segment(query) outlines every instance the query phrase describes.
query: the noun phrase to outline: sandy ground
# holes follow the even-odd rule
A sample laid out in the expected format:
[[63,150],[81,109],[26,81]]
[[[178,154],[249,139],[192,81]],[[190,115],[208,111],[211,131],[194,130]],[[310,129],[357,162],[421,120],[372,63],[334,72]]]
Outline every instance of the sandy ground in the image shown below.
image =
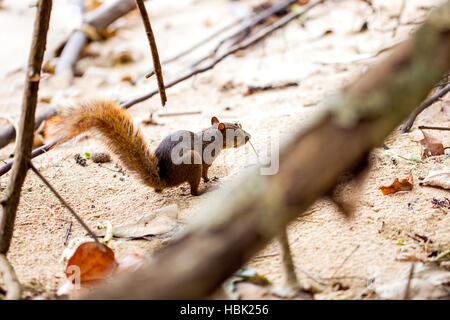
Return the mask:
[[[152,113],[187,111],[202,111],[199,115],[157,118],[158,126],[141,124],[153,150],[167,134],[179,129],[197,131],[208,126],[212,115],[224,121],[239,120],[248,131],[257,150],[263,150],[273,135],[279,135],[281,140],[304,123],[315,111],[315,107],[326,97],[357,78],[373,64],[390,53],[384,52],[375,57],[358,61],[327,64],[319,63],[379,50],[405,38],[418,25],[411,23],[399,26],[394,38],[391,30],[397,23],[393,17],[399,10],[401,1],[372,1],[379,10],[374,15],[362,0],[331,1],[311,11],[307,20],[294,21],[259,44],[226,59],[214,69],[168,90],[168,102],[165,110],[161,109],[158,96],[129,109],[138,124]],[[292,223],[289,228],[289,236],[295,264],[321,278],[336,277],[343,285],[340,291],[336,286],[325,286],[316,299],[351,299],[365,288],[367,279],[374,278],[379,282],[390,282],[409,269],[409,263],[395,259],[404,251],[425,257],[429,253],[407,236],[415,233],[428,236],[434,243],[449,247],[450,223],[448,209],[434,209],[430,199],[448,197],[448,191],[418,186],[418,177],[425,177],[430,170],[449,167],[449,156],[432,157],[418,164],[400,159],[396,164],[382,156],[383,148],[373,151],[373,166],[364,183],[356,188],[349,185],[342,185],[344,199],[352,201],[355,207],[354,218],[347,222],[330,201],[320,200],[311,209],[311,214]],[[257,161],[249,147],[224,152],[210,170],[210,175],[219,177],[218,181],[200,185],[213,191],[199,197],[191,197],[187,185],[156,193],[130,175],[113,172],[115,161],[100,166],[89,161],[86,168],[76,164],[73,158],[75,153],[103,150],[102,144],[94,138],[85,138],[56,149],[34,160],[35,164],[93,229],[108,220],[114,225],[135,220],[145,213],[175,203],[180,207],[180,220],[189,224],[205,196],[220,191],[220,185]],[[41,81],[40,97],[51,97],[56,106],[72,104],[81,99],[104,97],[123,100],[145,93],[155,87],[155,79],[141,80],[134,86],[120,79],[125,76],[135,77],[148,69],[151,64],[148,46],[139,16],[132,14],[116,23],[120,30],[117,35],[105,42],[92,44],[78,66],[84,74],[67,90],[55,76]],[[67,211],[34,174],[30,173],[25,181],[9,256],[23,284],[51,294],[64,282],[64,265],[57,263],[64,247],[67,223],[59,219],[73,220]],[[162,59],[173,55],[234,19],[229,2],[224,0],[196,1],[178,1],[176,6],[169,1],[155,0],[147,4]],[[0,52],[0,112],[18,120],[23,89],[24,71],[15,69],[26,64],[35,10],[28,7],[30,1],[7,1],[0,13],[0,27],[3,46]],[[449,125],[449,116],[441,111],[450,101],[449,97],[434,105],[421,115],[411,133],[400,136],[396,131],[387,138],[385,143],[399,154],[420,155],[418,124]],[[248,264],[277,284],[282,280],[277,244],[273,241]],[[163,239],[128,241],[112,241],[111,246],[119,258],[127,254],[152,252],[162,246]],[[71,29],[66,23],[67,11],[66,1],[56,1],[49,38],[50,43]],[[401,19],[403,23],[423,21],[429,7],[440,2],[429,0],[425,8],[422,0],[409,0]],[[397,177],[406,178],[411,171],[416,183],[412,191],[383,196],[377,187],[389,184]],[[172,79],[215,44],[210,44],[164,68],[166,79]],[[285,81],[299,81],[298,87],[243,96],[248,85],[265,85]],[[109,62],[119,50],[130,52],[136,62],[112,68]],[[71,238],[85,235],[80,225],[73,223]],[[7,159],[13,148],[12,144],[0,151],[0,159]],[[3,195],[9,178],[9,174],[0,177],[0,189]],[[298,277],[307,286],[312,284],[311,280],[298,270]],[[450,140],[450,133],[434,132],[445,143]],[[38,112],[49,106],[45,102],[39,102]],[[369,31],[358,32],[367,20]],[[359,246],[342,267],[342,261]],[[408,204],[414,201],[413,210],[408,210]],[[241,1],[245,4],[253,4],[258,1]],[[401,247],[399,240],[407,244]]]

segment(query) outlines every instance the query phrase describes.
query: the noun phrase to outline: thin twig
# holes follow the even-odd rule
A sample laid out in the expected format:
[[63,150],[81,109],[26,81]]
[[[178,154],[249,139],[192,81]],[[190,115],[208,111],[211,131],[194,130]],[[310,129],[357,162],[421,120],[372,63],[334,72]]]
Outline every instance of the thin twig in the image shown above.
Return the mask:
[[142,0],[135,0],[141,15],[146,32],[149,43],[151,50],[153,60],[153,64],[157,79],[158,86],[162,105],[164,106],[167,100],[161,66],[157,47],[155,39],[146,8]]
[[34,166],[31,162],[29,162],[29,166],[30,168],[43,182],[52,192],[58,199],[69,211],[82,226],[84,228],[97,244],[101,250],[104,250],[103,246],[101,245],[96,236],[79,216],[71,207],[53,187],[48,181]]
[[412,279],[414,274],[415,264],[416,263],[412,262],[411,265],[408,277],[408,280],[405,289],[404,293],[403,300],[409,300],[410,287]]
[[447,84],[447,85],[439,90],[439,88],[433,96],[427,99],[423,102],[413,111],[408,119],[401,129],[401,133],[404,133],[409,132],[417,116],[425,109],[444,96],[449,92],[450,92],[450,84]]
[[329,283],[329,282],[324,280],[304,269],[300,266],[295,264],[294,265],[297,269],[303,273],[309,278],[315,281],[320,284],[324,285],[328,285]]
[[7,292],[6,299],[11,300],[16,300],[20,299],[22,290],[16,274],[12,266],[4,254],[0,254],[0,274],[5,284]]
[[360,247],[359,243],[352,251],[343,261],[338,267],[335,271],[331,276],[330,278],[333,278],[336,274],[343,266],[349,259]]
[[367,284],[365,288],[359,294],[352,298],[352,300],[357,300],[369,293],[369,292],[372,288],[373,285],[375,281],[375,278],[369,278],[371,279],[366,279]]
[[[31,154],[31,159],[32,159],[50,150],[53,146],[57,144],[58,140],[51,142],[44,145],[40,147],[33,150]],[[15,161],[13,160],[11,161],[0,168],[0,176],[1,176],[7,173],[12,167]]]
[[[15,124],[13,124],[0,131],[0,148],[2,148],[10,143],[16,136]],[[57,114],[57,110],[55,108],[51,107],[42,112],[42,113],[38,114],[35,119],[35,127],[34,125],[35,130],[39,127],[42,122],[53,116]]]
[[192,115],[200,114],[203,112],[201,111],[186,111],[184,112],[180,112],[164,113],[158,114],[158,117],[168,117],[175,116]]
[[61,219],[63,218],[59,218],[57,219],[65,222],[69,224],[68,228],[67,229],[64,241],[64,245],[66,245],[72,229],[73,222],[71,220]]
[[435,130],[439,130],[446,131],[450,130],[450,127],[446,127],[430,126],[419,126],[418,129],[422,129]]

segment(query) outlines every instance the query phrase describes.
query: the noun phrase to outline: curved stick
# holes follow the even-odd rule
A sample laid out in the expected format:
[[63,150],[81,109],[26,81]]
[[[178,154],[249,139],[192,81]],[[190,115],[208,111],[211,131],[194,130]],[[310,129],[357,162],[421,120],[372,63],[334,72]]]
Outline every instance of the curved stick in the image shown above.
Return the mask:
[[431,97],[423,102],[413,111],[408,119],[401,129],[401,133],[405,133],[409,132],[414,123],[415,120],[418,115],[425,109],[430,106],[439,99],[446,95],[450,90],[450,84],[447,84],[446,86],[439,90]]

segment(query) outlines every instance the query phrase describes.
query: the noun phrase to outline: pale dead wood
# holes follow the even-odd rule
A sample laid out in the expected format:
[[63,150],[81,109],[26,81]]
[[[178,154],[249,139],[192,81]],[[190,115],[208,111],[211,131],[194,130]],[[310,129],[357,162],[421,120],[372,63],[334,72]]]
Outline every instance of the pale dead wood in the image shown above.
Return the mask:
[[[278,236],[288,223],[306,211],[314,201],[331,190],[343,172],[357,168],[364,162],[372,148],[381,145],[384,139],[424,98],[443,73],[450,68],[450,26],[447,18],[450,14],[450,1],[431,14],[428,21],[418,30],[413,38],[398,46],[389,57],[368,72],[353,85],[329,100],[326,106],[305,126],[293,134],[280,150],[280,163],[278,175],[262,176],[257,169],[249,173],[233,184],[223,188],[220,194],[206,201],[197,215],[197,221],[166,247],[152,255],[152,261],[135,272],[118,277],[112,282],[101,286],[83,297],[89,299],[198,299],[207,296],[274,237]],[[210,214],[214,207],[214,215]]]
[[[90,27],[94,28],[94,30],[102,30],[107,28],[112,23],[118,19],[136,8],[135,0],[116,0],[106,2],[91,12],[86,14],[84,18],[84,25]],[[61,53],[60,58],[55,68],[55,75],[68,74],[70,82],[71,82],[74,75],[74,70],[76,63],[81,56],[83,50],[90,40],[88,35],[82,30],[75,30],[68,40]]]

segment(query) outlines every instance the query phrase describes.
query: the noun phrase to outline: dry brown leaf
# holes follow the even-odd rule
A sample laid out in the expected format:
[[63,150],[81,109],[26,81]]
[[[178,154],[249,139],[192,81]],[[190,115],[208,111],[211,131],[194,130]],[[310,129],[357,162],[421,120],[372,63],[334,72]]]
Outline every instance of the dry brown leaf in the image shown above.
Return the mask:
[[408,191],[412,190],[413,186],[413,178],[412,173],[410,173],[407,179],[398,180],[400,179],[396,178],[395,181],[389,186],[383,186],[379,187],[379,188],[383,194],[384,195],[386,195],[400,191]]
[[72,257],[69,259],[65,273],[68,278],[74,278],[74,267],[79,268],[79,273],[80,281],[82,286],[90,286],[90,285],[104,280],[112,275],[117,267],[117,263],[114,256],[114,252],[110,248],[105,245],[100,245],[106,250],[102,251],[97,243],[92,241],[93,242],[85,242],[78,247]]
[[447,168],[442,170],[430,171],[430,172],[426,178],[422,181],[421,185],[425,185],[437,187],[440,187],[444,189],[450,189],[450,169]]
[[439,139],[430,134],[425,132],[426,131],[421,130],[423,135],[424,135],[424,139],[420,140],[421,146],[421,155],[422,159],[427,157],[441,155],[445,153],[443,144],[442,143]]
[[[102,252],[95,242],[85,242],[79,246],[69,261],[65,273],[69,280],[58,289],[57,295],[69,295],[73,297],[84,293],[88,289],[124,272],[133,272],[144,264],[147,260],[143,257],[137,254],[130,254],[117,261],[115,260],[113,251],[109,247],[102,245],[106,250]],[[79,275],[79,286],[77,286],[77,281],[74,282]],[[74,269],[74,266],[80,269]]]

